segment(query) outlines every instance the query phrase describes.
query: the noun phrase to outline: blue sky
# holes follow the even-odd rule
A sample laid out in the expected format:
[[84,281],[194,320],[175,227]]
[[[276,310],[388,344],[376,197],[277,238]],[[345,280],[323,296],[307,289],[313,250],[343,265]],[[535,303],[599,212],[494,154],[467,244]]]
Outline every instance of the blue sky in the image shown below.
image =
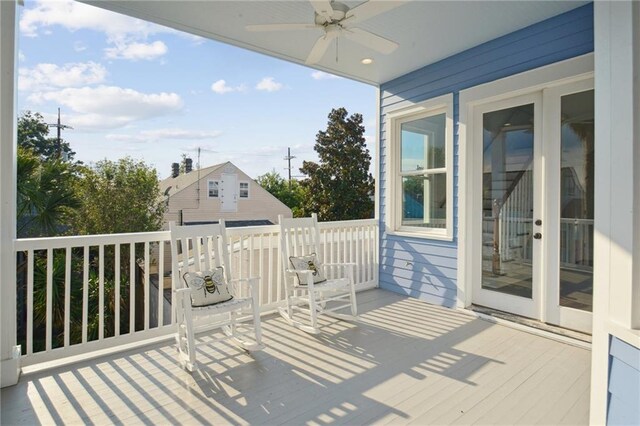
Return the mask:
[[76,159],[89,163],[106,158],[114,160],[126,156],[140,159],[157,168],[161,177],[168,176],[171,162],[179,161],[183,153],[196,159],[195,148],[202,147],[201,162],[202,167],[230,160],[253,178],[274,169],[284,176],[286,148],[291,146],[295,175],[303,160],[318,160],[313,149],[316,133],[326,128],[327,116],[331,108],[344,106],[351,113],[357,112],[363,115],[366,128],[365,134],[370,152],[374,155],[376,92],[374,87],[213,41],[194,36],[71,1],[27,1],[20,16],[18,109],[40,112],[50,124],[55,121],[58,106],[62,112],[62,122],[75,128],[63,132],[63,137],[77,153]]

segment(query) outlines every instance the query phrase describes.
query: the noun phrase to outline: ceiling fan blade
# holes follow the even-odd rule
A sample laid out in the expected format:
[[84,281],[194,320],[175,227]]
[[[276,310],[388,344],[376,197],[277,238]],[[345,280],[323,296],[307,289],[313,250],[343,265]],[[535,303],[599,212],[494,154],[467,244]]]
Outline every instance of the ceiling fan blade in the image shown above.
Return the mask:
[[314,45],[305,62],[308,65],[317,63],[321,60],[329,46],[332,41],[337,37],[338,33],[336,32],[330,32],[319,38]]
[[325,22],[331,22],[333,14],[333,9],[329,0],[309,0],[314,9],[317,14],[322,17],[325,18]]
[[342,33],[346,38],[380,52],[384,54],[388,54],[394,51],[399,45],[392,41],[359,28],[351,28],[342,30]]
[[364,21],[400,6],[408,2],[410,0],[396,0],[392,1],[386,0],[383,1],[379,0],[370,0],[349,10],[342,22],[343,23],[355,24],[355,23]]
[[245,30],[252,32],[261,32],[276,31],[299,30],[319,28],[314,24],[292,24],[286,23],[284,24],[267,24],[249,25],[245,26]]

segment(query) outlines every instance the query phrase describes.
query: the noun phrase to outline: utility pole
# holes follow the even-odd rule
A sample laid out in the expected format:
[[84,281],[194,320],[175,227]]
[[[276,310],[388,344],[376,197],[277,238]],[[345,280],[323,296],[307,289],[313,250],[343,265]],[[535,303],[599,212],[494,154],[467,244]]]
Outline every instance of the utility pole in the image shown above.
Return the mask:
[[291,186],[291,181],[292,177],[291,172],[292,169],[291,164],[291,160],[297,157],[291,155],[290,147],[289,146],[287,156],[284,157],[284,159],[288,161],[288,167],[286,168],[288,171],[288,184],[290,188]]
[[58,114],[57,123],[49,124],[47,125],[50,127],[56,127],[57,129],[57,145],[56,149],[57,153],[57,158],[61,158],[61,129],[74,129],[70,126],[61,124],[60,112],[60,108],[58,108]]

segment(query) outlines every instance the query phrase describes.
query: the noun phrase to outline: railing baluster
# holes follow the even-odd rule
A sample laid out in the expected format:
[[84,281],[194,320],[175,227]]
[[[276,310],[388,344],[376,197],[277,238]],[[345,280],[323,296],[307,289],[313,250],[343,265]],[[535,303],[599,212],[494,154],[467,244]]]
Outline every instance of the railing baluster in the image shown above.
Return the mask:
[[163,241],[158,242],[159,246],[158,257],[158,301],[157,328],[162,327],[164,322],[164,282],[164,250],[165,242]]
[[135,242],[130,243],[130,275],[129,279],[130,301],[129,330],[132,335],[135,331],[135,291],[136,275]]
[[26,343],[27,355],[31,355],[33,352],[33,317],[34,309],[33,311],[34,273],[34,250],[30,248],[27,252],[27,323]]
[[144,288],[144,330],[149,330],[150,302],[150,273],[149,269],[150,265],[149,259],[150,245],[147,240],[144,244],[144,283],[143,282]]
[[[273,273],[276,268],[274,268],[274,264],[273,247],[273,234],[269,232],[268,236],[269,240],[268,241],[268,263],[269,267],[268,282],[268,303],[274,303],[273,294]],[[280,259],[277,260],[280,262]]]
[[86,343],[88,338],[87,339],[88,329],[88,308],[89,274],[89,267],[90,247],[86,244],[83,249],[83,302],[82,325],[82,343]]
[[120,244],[115,244],[114,251],[114,287],[115,285],[114,294],[115,301],[114,306],[115,311],[114,314],[114,336],[120,336],[120,305],[121,293],[120,289],[121,281],[121,269],[120,265],[121,261]]
[[68,347],[70,344],[70,328],[71,286],[71,261],[72,251],[71,247],[67,247],[65,253],[65,280],[64,309],[64,347]]
[[49,352],[52,348],[52,303],[53,281],[53,249],[48,249],[47,252],[46,284],[46,349]]
[[264,266],[264,238],[265,234],[260,232],[259,237],[259,259],[258,274],[257,274],[260,278],[259,286],[261,290],[260,293],[261,299],[263,304],[268,304],[269,302],[267,293],[264,289],[266,280],[265,281]]
[[104,245],[100,243],[99,248],[99,257],[98,255],[99,263],[99,320],[98,339],[103,341],[104,337],[104,329],[105,307],[105,296],[104,269],[105,260]]

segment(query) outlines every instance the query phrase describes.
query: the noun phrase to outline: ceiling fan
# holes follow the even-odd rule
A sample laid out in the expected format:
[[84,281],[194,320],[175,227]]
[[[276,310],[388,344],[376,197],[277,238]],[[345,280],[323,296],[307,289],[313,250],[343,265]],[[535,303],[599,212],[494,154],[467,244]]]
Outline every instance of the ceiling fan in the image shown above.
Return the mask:
[[344,4],[337,1],[321,0],[309,0],[314,9],[314,23],[290,23],[255,25],[249,25],[245,27],[247,31],[257,32],[314,29],[321,29],[325,32],[315,43],[306,60],[306,64],[314,64],[320,61],[326,52],[333,40],[342,37],[366,46],[384,54],[388,54],[392,52],[398,47],[397,43],[365,30],[351,26],[407,3],[401,0],[391,1],[383,1],[369,0],[355,7],[351,8]]

